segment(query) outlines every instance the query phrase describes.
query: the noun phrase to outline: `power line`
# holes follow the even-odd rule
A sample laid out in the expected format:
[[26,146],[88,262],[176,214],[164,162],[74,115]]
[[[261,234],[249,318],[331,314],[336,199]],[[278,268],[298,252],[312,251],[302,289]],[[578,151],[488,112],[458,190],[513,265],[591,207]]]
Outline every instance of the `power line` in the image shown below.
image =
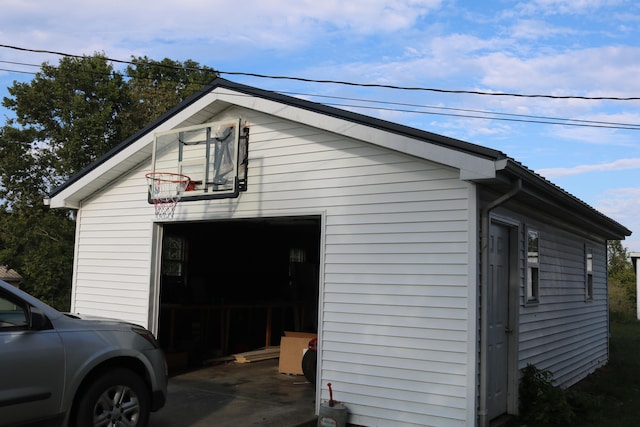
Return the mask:
[[19,73],[35,75],[38,73],[34,72],[24,71],[16,70],[12,70],[0,68],[0,71],[3,71],[13,73]]
[[[514,117],[567,122],[572,122],[588,124],[596,124],[618,126],[625,126],[633,128],[640,128],[640,124],[634,124],[617,122],[599,121],[580,119],[561,118],[555,117],[518,114],[514,113],[507,113],[483,110],[457,108],[416,104],[385,101],[372,100],[344,97],[293,92],[279,92],[285,94],[301,96],[306,96],[353,101],[382,104],[413,107],[451,111],[465,112]],[[424,113],[428,114],[428,112],[410,110],[388,109],[392,111]],[[330,104],[333,105],[343,105],[351,107],[372,108],[379,108],[377,107],[355,106],[343,104]],[[477,117],[482,118],[501,120],[501,117]]]
[[[579,127],[606,128],[624,130],[640,130],[640,125],[625,123],[588,120],[542,116],[528,115],[481,110],[404,103],[356,98],[294,92],[280,91],[281,94],[324,98],[375,104],[402,106],[449,111],[483,114],[484,115],[447,113],[399,108],[390,108],[378,106],[370,106],[357,104],[335,103],[322,102],[325,105],[346,108],[355,108],[418,114],[490,120],[516,122],[538,124],[559,125]],[[0,69],[2,71],[31,74],[38,74],[33,72]],[[143,78],[143,80],[155,80],[150,78]],[[91,70],[90,73],[96,74]],[[111,75],[115,73],[107,73]]]
[[410,87],[384,84],[364,83],[359,83],[335,80],[322,80],[298,77],[284,76],[274,76],[254,73],[238,72],[234,72],[218,70],[220,74],[238,75],[255,77],[273,79],[292,80],[313,83],[325,83],[360,87],[381,88],[410,91],[426,91],[442,93],[459,94],[466,94],[490,96],[505,96],[510,97],[533,98],[566,99],[595,100],[628,101],[633,101],[640,100],[640,97],[611,97],[607,96],[599,97],[578,96],[572,95],[565,96],[536,94],[525,94],[501,92],[493,92],[462,90],[456,90],[420,87]]
[[[601,125],[609,125],[613,128],[630,129],[634,129],[640,125],[624,123],[562,118],[498,112],[473,109],[465,109],[449,107],[435,106],[364,99],[304,93],[296,92],[283,91],[278,93],[299,96],[309,96],[323,98],[390,105],[394,105],[441,110],[487,114],[499,116],[504,116],[534,119],[536,120],[526,121],[532,123],[557,124],[569,124],[564,122],[570,122]],[[331,104],[325,103],[326,105],[339,106],[343,106],[351,108],[374,108],[400,112],[427,114],[450,115],[450,116],[502,120],[498,117],[483,117],[454,114],[432,113],[421,111],[398,109],[391,109],[344,104]],[[41,67],[41,65],[28,63],[0,60],[0,63],[29,66],[34,67]],[[30,74],[37,74],[33,72],[3,69],[0,69],[2,71]],[[538,121],[540,120],[550,120],[554,122]],[[516,121],[524,121],[522,120],[513,120]]]
[[40,68],[41,66],[42,65],[36,64],[24,63],[20,62],[8,61],[4,60],[0,60],[0,63],[2,63],[16,65],[22,65]]
[[326,103],[325,105],[346,107],[351,108],[359,108],[381,110],[399,112],[422,114],[456,117],[505,121],[526,123],[545,124],[570,126],[581,127],[604,128],[626,130],[640,130],[640,125],[610,125],[584,124],[568,122],[562,122],[559,120],[565,120],[569,121],[573,119],[553,119],[559,121],[539,120],[532,120],[501,117],[493,117],[465,114],[442,113],[426,111],[399,109],[369,106],[332,103]]
[[[579,127],[604,128],[624,130],[640,130],[640,124],[588,120],[528,115],[468,109],[412,104],[334,96],[282,91],[281,94],[336,99],[377,104],[385,104],[403,106],[410,106],[418,108],[437,109],[449,111],[469,112],[483,114],[483,115],[459,114],[396,108],[389,108],[378,106],[372,106],[357,104],[322,102],[323,105],[354,109],[367,109],[406,113],[433,115],[466,118],[539,124],[560,125]],[[234,96],[249,96],[247,95],[239,94]],[[498,117],[500,116],[511,116],[509,117]]]
[[[339,103],[323,103],[326,105],[347,108],[357,108],[419,114],[490,120],[541,124],[587,127],[627,130],[640,130],[640,125],[625,123],[588,120],[517,114],[513,113],[506,113],[482,110],[457,108],[395,102],[364,99],[315,94],[281,91],[282,94],[343,100],[364,103],[410,107],[435,110],[452,111],[457,113],[449,113],[399,108],[395,108]],[[184,69],[196,71],[204,71],[204,68],[179,67],[167,64],[155,63],[153,65],[174,69]],[[0,60],[0,63],[40,67],[40,65]],[[44,52],[79,58],[86,58],[86,56],[74,55],[46,51]],[[38,74],[33,72],[14,70],[0,69],[2,71],[30,74]],[[119,61],[134,65],[138,65],[143,62],[125,61]],[[103,58],[108,61],[117,61],[107,58]],[[459,113],[474,113],[472,114],[457,114]],[[7,45],[0,45],[1,48]],[[116,74],[113,72],[108,75]]]
[[[466,94],[488,96],[500,96],[530,98],[567,99],[592,100],[627,101],[635,101],[640,100],[640,97],[624,97],[602,96],[595,97],[571,95],[525,94],[519,93],[497,92],[493,92],[469,90],[457,90],[422,87],[411,87],[395,85],[368,83],[360,83],[336,80],[319,79],[315,79],[291,76],[277,76],[255,73],[216,70],[219,74],[244,76],[261,78],[298,81],[310,83],[331,84],[373,88],[381,88],[410,91],[425,91],[441,93],[460,94]],[[83,55],[78,55],[41,49],[32,49],[9,45],[0,44],[0,47],[22,51],[37,53],[43,53],[76,58],[83,58]],[[104,58],[112,62],[126,64],[134,64],[133,61],[120,60],[106,57]],[[162,66],[197,71],[204,71],[203,68],[174,67],[170,65],[162,64]]]

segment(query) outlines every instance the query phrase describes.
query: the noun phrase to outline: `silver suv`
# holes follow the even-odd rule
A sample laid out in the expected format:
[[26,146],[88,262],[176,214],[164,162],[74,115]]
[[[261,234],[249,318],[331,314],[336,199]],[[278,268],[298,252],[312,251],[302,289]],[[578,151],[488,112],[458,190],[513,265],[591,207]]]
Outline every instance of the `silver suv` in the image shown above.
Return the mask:
[[164,406],[167,392],[167,370],[164,355],[152,333],[140,326],[115,320],[94,318],[62,313],[9,284],[0,280],[0,426],[9,426],[40,423],[45,420],[59,425],[73,427],[102,426],[146,426],[151,412],[156,411]]

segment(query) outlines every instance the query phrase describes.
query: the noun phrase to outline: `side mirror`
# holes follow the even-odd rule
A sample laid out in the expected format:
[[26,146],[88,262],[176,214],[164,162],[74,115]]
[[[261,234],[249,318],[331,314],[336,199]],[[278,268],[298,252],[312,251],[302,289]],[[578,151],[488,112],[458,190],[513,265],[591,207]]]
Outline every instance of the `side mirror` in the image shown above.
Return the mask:
[[43,330],[51,329],[52,327],[51,323],[44,313],[39,309],[32,306],[30,309],[30,319],[29,328],[36,331]]

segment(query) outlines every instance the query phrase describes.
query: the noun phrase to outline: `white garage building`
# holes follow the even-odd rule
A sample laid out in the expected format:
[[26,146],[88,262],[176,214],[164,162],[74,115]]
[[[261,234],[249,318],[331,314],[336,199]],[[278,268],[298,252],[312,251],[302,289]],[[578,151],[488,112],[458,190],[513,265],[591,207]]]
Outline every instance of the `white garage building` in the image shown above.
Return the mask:
[[[188,364],[218,355],[278,344],[283,331],[317,332],[319,340],[317,402],[328,398],[328,381],[349,409],[349,423],[370,426],[483,426],[505,413],[517,413],[519,370],[529,363],[551,371],[561,385],[569,386],[608,362],[607,240],[624,238],[630,231],[497,150],[217,78],[211,85],[164,115],[51,193],[50,207],[77,209],[77,226],[71,311],[121,318],[148,326],[156,333],[169,356]],[[152,202],[159,190],[144,177],[151,171],[188,175],[191,183],[173,211],[159,219]]]

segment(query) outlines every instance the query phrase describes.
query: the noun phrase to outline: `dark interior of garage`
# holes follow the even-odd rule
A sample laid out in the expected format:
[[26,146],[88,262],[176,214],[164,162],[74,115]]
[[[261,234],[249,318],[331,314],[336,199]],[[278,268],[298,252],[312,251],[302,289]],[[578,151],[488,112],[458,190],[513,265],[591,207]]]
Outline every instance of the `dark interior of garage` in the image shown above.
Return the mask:
[[320,254],[320,217],[305,216],[168,224],[164,226],[161,266],[160,311],[158,339],[166,354],[170,367],[174,371],[202,366],[208,361],[230,355],[278,345],[284,331],[317,332],[318,277]]

